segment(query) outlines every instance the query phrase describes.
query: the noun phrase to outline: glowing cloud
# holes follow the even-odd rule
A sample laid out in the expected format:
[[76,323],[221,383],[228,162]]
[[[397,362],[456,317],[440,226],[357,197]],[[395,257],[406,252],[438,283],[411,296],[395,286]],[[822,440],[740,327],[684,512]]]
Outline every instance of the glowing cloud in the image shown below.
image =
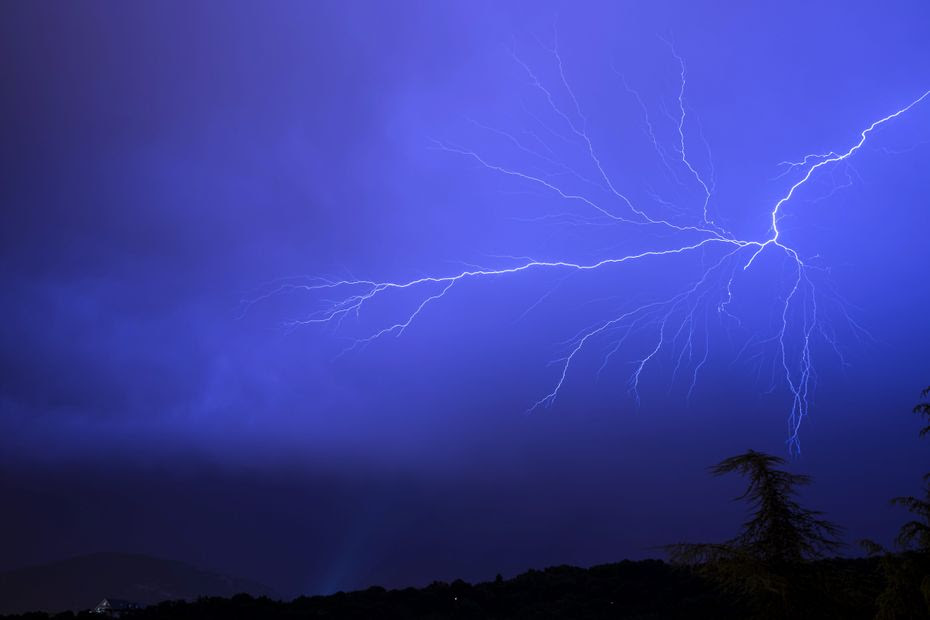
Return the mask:
[[[812,339],[818,335],[835,348],[831,330],[823,328],[818,310],[819,291],[810,272],[821,268],[807,264],[797,249],[784,240],[779,223],[792,199],[818,172],[853,158],[877,128],[903,115],[930,96],[930,90],[860,129],[859,139],[825,154],[809,154],[795,162],[781,162],[786,168],[778,178],[791,174],[801,175],[775,204],[759,206],[759,214],[771,222],[765,237],[740,239],[709,214],[715,190],[713,169],[703,173],[690,157],[686,98],[687,76],[685,60],[668,44],[679,67],[679,87],[674,101],[675,113],[664,111],[678,140],[666,145],[657,137],[656,126],[641,96],[619,75],[624,90],[640,107],[647,135],[662,166],[681,186],[690,182],[699,198],[693,213],[682,210],[669,215],[669,203],[650,190],[657,207],[649,208],[635,203],[612,178],[587,127],[588,122],[578,98],[568,82],[558,47],[546,48],[558,70],[556,84],[546,84],[520,56],[512,52],[513,61],[523,71],[560,126],[545,126],[551,136],[567,136],[581,147],[595,178],[585,177],[556,156],[557,149],[535,133],[530,143],[506,131],[474,122],[476,127],[504,138],[520,152],[554,167],[560,174],[537,173],[532,165],[522,169],[499,163],[476,150],[437,140],[433,146],[442,152],[469,159],[491,172],[535,187],[564,201],[573,211],[573,222],[603,222],[643,231],[643,238],[657,247],[589,262],[511,258],[507,267],[472,267],[449,274],[390,281],[355,279],[300,278],[280,281],[246,304],[250,305],[285,291],[299,290],[320,295],[321,307],[305,317],[291,321],[292,326],[338,323],[359,313],[372,300],[408,290],[420,295],[414,309],[394,319],[385,319],[382,327],[348,347],[369,343],[389,334],[400,336],[425,311],[444,302],[445,297],[460,281],[512,277],[531,270],[596,271],[619,265],[634,265],[666,256],[680,255],[702,268],[697,280],[670,295],[612,315],[582,331],[569,342],[566,355],[554,361],[557,371],[550,390],[530,406],[530,410],[550,406],[558,397],[577,359],[594,340],[605,339],[611,344],[601,366],[601,371],[634,333],[655,334],[645,354],[633,360],[633,369],[628,378],[630,394],[638,401],[641,374],[667,348],[675,361],[673,377],[688,367],[690,396],[708,357],[707,309],[738,322],[728,309],[734,298],[734,280],[741,274],[751,270],[763,252],[779,252],[791,267],[791,278],[784,290],[776,324],[770,337],[750,340],[746,345],[770,344],[791,403],[788,419],[788,450],[799,452],[799,430],[809,410],[813,376]],[[567,177],[610,196],[608,205],[560,181]],[[704,251],[719,248],[723,252],[705,265]],[[555,88],[571,108],[560,107]],[[845,314],[854,331],[862,329]],[[645,235],[656,228],[665,236]],[[695,341],[703,331],[704,341],[700,346]]]

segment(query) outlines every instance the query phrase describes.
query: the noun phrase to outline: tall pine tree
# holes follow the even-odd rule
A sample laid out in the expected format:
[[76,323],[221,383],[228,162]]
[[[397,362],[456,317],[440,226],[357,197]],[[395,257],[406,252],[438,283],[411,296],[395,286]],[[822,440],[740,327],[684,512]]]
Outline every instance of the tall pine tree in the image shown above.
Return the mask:
[[750,450],[742,454],[725,459],[710,469],[714,476],[737,473],[748,479],[748,487],[736,500],[749,503],[749,516],[737,536],[723,543],[680,543],[665,547],[673,562],[694,566],[728,592],[743,597],[757,617],[805,617],[811,583],[805,583],[806,562],[831,555],[843,544],[838,539],[839,527],[821,517],[821,513],[801,506],[796,499],[798,487],[810,484],[810,477],[781,470],[786,463],[782,458]]

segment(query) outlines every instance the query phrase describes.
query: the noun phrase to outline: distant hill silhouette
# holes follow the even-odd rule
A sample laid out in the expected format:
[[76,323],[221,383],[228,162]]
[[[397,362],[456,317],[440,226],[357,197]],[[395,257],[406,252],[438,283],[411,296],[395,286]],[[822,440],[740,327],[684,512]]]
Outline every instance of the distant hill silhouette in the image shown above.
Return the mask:
[[254,595],[275,597],[275,593],[268,587],[258,583],[201,570],[183,562],[159,559],[143,555],[120,553],[96,553],[49,564],[41,565],[0,573],[0,615],[39,610],[54,612],[90,609],[104,598],[126,599],[147,605],[167,600],[192,599],[202,596],[216,596],[227,597],[244,592]]

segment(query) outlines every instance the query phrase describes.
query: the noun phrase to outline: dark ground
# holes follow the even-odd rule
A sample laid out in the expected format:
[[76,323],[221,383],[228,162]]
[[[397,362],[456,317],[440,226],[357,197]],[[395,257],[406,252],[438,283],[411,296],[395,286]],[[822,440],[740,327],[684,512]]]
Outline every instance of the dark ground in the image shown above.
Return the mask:
[[78,611],[95,607],[104,597],[130,600],[147,606],[167,600],[192,600],[203,596],[228,597],[244,592],[257,596],[265,595],[276,598],[274,590],[256,582],[203,570],[179,561],[161,559],[139,554],[117,553],[97,553],[0,573],[0,615],[39,610],[55,613],[71,610]]
[[[472,585],[459,580],[451,583],[436,582],[424,588],[388,590],[375,586],[366,590],[322,596],[303,597],[287,602],[241,594],[230,598],[206,597],[190,602],[165,602],[122,616],[137,619],[162,618],[193,619],[216,618],[249,619],[300,618],[628,618],[724,618],[779,617],[777,610],[761,608],[755,602],[733,593],[724,593],[693,570],[656,560],[599,565],[587,569],[565,566],[529,571],[510,579],[501,579]],[[885,585],[878,560],[864,559],[834,559],[807,564],[797,579],[803,584],[790,617],[817,618],[874,618],[876,611],[876,598]],[[24,619],[86,617],[100,617],[84,612],[73,615],[69,612],[52,617],[42,613],[5,617]]]

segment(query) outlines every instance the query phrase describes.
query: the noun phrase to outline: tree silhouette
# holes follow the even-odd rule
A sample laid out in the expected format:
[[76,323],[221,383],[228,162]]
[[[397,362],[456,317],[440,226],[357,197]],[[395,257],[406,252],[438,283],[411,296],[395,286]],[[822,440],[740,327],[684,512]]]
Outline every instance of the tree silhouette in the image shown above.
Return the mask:
[[[896,542],[903,551],[911,549],[924,553],[930,553],[930,473],[924,473],[923,478],[923,499],[912,496],[904,496],[896,497],[891,500],[891,504],[905,507],[915,518],[901,526]],[[923,416],[930,422],[930,402],[920,402],[913,408],[913,412]],[[922,437],[930,433],[930,423],[919,431],[919,436]],[[921,398],[926,399],[930,394],[930,386],[921,391]]]
[[709,544],[679,543],[665,547],[673,562],[695,566],[729,592],[747,597],[756,609],[758,617],[794,617],[798,615],[798,601],[804,598],[803,591],[811,585],[802,581],[802,565],[807,561],[825,557],[843,546],[838,539],[841,528],[822,518],[820,512],[803,508],[796,499],[798,487],[810,484],[810,476],[787,472],[779,468],[786,463],[784,459],[752,450],[742,454],[725,459],[709,469],[714,476],[737,473],[749,479],[747,489],[735,500],[748,502],[751,514],[735,538],[723,543]]
[[[930,401],[919,403],[913,408],[913,412],[925,416],[928,422],[930,422]],[[924,399],[930,398],[930,385],[922,390],[921,394],[921,398]],[[930,432],[930,424],[926,425],[928,426],[923,427],[919,433],[919,436],[923,437]]]
[[810,476],[789,473],[775,468],[785,463],[784,459],[751,450],[744,454],[726,459],[712,469],[714,476],[734,472],[749,478],[749,485],[745,493],[738,499],[747,499],[753,507],[751,518],[744,524],[742,533],[731,543],[758,559],[770,562],[794,562],[821,557],[837,550],[841,544],[836,538],[839,533],[839,527],[819,517],[821,513],[802,508],[794,498],[798,486],[810,484]]
[[670,546],[673,558],[690,562],[712,560],[722,555],[735,554],[770,564],[779,564],[796,562],[825,557],[843,545],[837,538],[841,528],[820,517],[821,513],[801,507],[796,500],[797,487],[810,484],[810,476],[792,473],[776,468],[785,464],[785,459],[752,450],[726,459],[709,469],[715,477],[733,472],[748,477],[749,483],[745,492],[736,498],[750,503],[750,518],[744,523],[740,534],[730,541],[720,544],[680,544]]
[[[880,563],[885,579],[885,585],[876,602],[878,609],[876,618],[880,620],[897,618],[930,617],[930,473],[924,473],[923,478],[923,499],[912,496],[900,496],[891,499],[891,504],[905,507],[915,518],[902,525],[895,540],[899,553],[892,553],[873,541],[865,540],[860,543],[871,555],[880,557]],[[930,402],[920,402],[913,408],[913,412],[923,416],[930,422]],[[930,433],[930,424],[918,431],[920,438]],[[921,391],[921,399],[927,399],[930,395],[930,386]]]
[[913,549],[925,553],[930,553],[930,500],[930,473],[923,475],[925,500],[910,496],[902,496],[893,498],[890,502],[894,505],[903,506],[916,517],[901,526],[896,542],[901,549]]

